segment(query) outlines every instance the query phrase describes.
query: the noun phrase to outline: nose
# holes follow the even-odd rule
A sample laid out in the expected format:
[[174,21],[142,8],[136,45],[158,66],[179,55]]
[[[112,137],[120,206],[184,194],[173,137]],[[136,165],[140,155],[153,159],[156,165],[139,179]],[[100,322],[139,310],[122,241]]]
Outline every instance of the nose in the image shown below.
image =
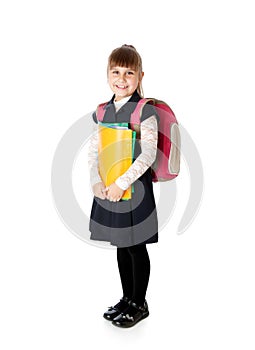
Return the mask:
[[119,81],[120,81],[124,82],[125,80],[125,73],[121,73],[119,76]]

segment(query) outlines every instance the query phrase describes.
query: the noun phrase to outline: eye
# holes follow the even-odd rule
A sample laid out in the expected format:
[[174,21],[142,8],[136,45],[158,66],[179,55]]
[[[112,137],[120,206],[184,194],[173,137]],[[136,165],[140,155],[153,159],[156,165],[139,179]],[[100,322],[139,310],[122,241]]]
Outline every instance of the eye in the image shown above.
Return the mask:
[[130,75],[134,75],[134,72],[132,71],[128,71],[127,74]]
[[117,75],[118,73],[119,72],[115,70],[111,72],[113,73],[111,74]]

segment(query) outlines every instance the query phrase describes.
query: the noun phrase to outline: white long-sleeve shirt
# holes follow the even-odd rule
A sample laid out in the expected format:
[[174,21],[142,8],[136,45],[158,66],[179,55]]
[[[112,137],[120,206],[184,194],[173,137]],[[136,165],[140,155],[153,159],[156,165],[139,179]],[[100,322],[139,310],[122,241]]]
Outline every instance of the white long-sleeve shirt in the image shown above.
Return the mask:
[[[124,174],[117,178],[115,182],[121,189],[125,190],[134,182],[152,165],[156,158],[157,149],[158,133],[158,126],[156,117],[153,115],[140,123],[140,139],[141,153],[132,164]],[[99,182],[102,182],[99,172],[98,167],[98,124],[94,122],[93,133],[90,140],[89,146],[88,157],[88,161],[90,172],[90,180],[91,186]],[[114,102],[115,104],[116,111],[124,104],[129,100],[130,96],[129,97],[122,99],[118,102]]]

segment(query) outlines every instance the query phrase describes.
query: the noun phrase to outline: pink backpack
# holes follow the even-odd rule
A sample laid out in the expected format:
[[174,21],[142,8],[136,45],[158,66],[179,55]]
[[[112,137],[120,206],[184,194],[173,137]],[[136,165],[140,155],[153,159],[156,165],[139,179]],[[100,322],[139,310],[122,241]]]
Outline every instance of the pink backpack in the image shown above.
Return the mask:
[[[130,122],[131,128],[136,131],[139,126],[143,108],[146,103],[153,104],[160,119],[159,125],[158,136],[157,153],[155,162],[151,165],[152,173],[152,181],[154,182],[171,180],[178,176],[180,169],[180,136],[178,123],[174,114],[170,107],[165,102],[152,98],[143,98],[138,102],[134,111],[131,115]],[[105,112],[104,107],[106,103],[98,105],[97,112],[97,117],[98,121],[103,121],[104,114]]]

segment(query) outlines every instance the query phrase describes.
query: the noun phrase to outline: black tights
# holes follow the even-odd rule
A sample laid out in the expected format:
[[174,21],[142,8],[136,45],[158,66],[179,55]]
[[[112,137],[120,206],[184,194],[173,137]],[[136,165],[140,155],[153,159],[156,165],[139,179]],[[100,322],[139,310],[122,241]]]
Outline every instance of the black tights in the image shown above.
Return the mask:
[[145,244],[122,248],[117,248],[117,257],[118,265],[122,286],[123,292],[123,296],[127,297],[132,300],[139,305],[144,304],[146,292],[148,285],[150,273],[150,262],[148,252]]

